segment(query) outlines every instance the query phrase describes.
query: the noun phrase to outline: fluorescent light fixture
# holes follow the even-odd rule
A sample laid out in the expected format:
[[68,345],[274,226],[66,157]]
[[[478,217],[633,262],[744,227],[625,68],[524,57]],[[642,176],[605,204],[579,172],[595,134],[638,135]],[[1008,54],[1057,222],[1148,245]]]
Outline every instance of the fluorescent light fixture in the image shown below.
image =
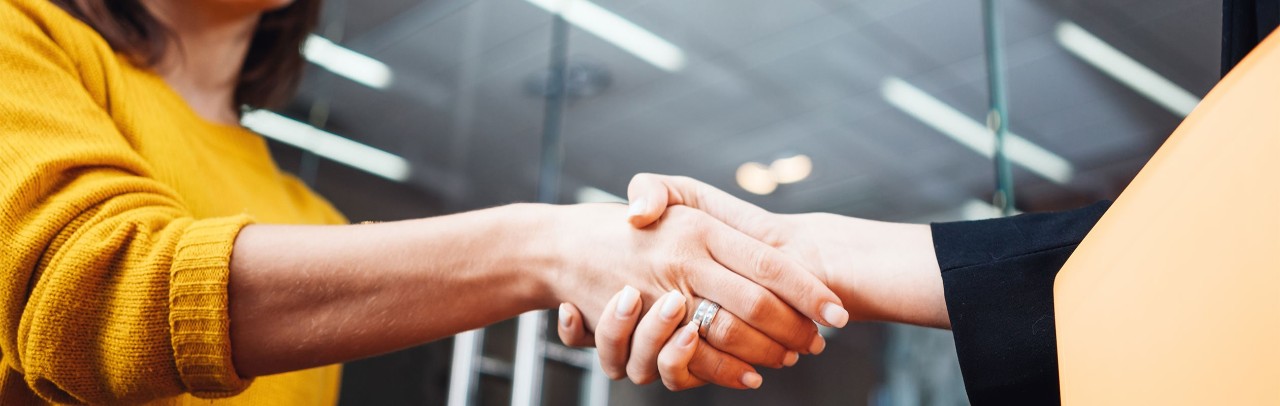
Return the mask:
[[377,89],[386,89],[393,81],[393,75],[391,70],[387,65],[380,61],[338,45],[327,39],[313,34],[308,37],[303,49],[303,53],[307,60],[331,72],[367,86]]
[[411,171],[409,162],[401,157],[316,128],[304,123],[264,110],[256,110],[245,114],[241,121],[244,126],[269,138],[312,152],[317,155],[390,180],[402,182],[408,179]]
[[627,203],[627,200],[605,191],[594,187],[586,186],[578,189],[575,196],[578,203]]
[[1133,90],[1180,117],[1186,117],[1198,104],[1201,99],[1115,48],[1072,22],[1064,21],[1058,24],[1055,34],[1058,43],[1073,54]]
[[[990,129],[922,90],[896,77],[890,77],[883,82],[881,88],[882,97],[893,106],[987,158],[994,157],[994,134]],[[1019,165],[1045,178],[1060,184],[1065,184],[1071,180],[1074,170],[1072,164],[1065,159],[1011,132],[1006,134],[1005,143],[1005,154],[1012,163]]]
[[565,20],[586,31],[609,42],[622,49],[659,68],[671,72],[680,71],[686,63],[684,52],[678,47],[647,30],[587,0],[525,0],[530,3],[551,13],[561,15]]

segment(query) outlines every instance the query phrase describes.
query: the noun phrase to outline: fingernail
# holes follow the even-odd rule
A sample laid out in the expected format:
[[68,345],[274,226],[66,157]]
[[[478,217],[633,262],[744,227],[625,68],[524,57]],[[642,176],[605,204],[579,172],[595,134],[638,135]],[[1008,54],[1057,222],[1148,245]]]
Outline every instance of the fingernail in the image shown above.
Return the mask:
[[684,297],[677,291],[672,290],[665,295],[660,312],[661,317],[666,320],[670,320],[676,317],[679,310],[684,303]]
[[816,334],[809,348],[811,354],[819,354],[825,349],[826,343],[824,338],[820,334]]
[[792,351],[787,351],[784,357],[783,364],[788,367],[794,366],[798,362],[799,356],[798,352]]
[[821,312],[823,317],[827,324],[834,327],[841,328],[847,324],[849,317],[848,312],[840,306],[833,303],[827,303],[823,305]]
[[762,377],[758,373],[752,372],[748,372],[742,375],[741,380],[742,384],[748,387],[753,389],[757,389],[761,386],[762,382]]
[[692,322],[686,325],[686,326],[680,333],[677,344],[682,347],[687,347],[693,344],[697,335],[697,327]]
[[616,316],[620,319],[628,318],[632,314],[638,306],[639,292],[634,288],[628,285],[622,291],[616,306]]
[[559,321],[562,326],[567,328],[570,327],[570,314],[568,310],[568,303],[562,303],[559,307]]
[[636,216],[642,214],[645,209],[647,208],[648,202],[647,198],[640,198],[630,203],[628,212],[628,216]]

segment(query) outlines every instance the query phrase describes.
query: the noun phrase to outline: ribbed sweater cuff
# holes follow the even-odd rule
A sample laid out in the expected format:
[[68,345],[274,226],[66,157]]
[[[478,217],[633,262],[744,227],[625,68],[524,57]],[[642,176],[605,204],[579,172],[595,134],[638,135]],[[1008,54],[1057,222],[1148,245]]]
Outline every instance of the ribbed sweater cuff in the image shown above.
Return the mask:
[[176,247],[171,269],[170,304],[169,320],[176,363],[181,379],[187,390],[198,397],[211,398],[233,396],[249,386],[250,380],[241,378],[233,367],[229,332],[228,289],[230,258],[235,239],[240,230],[252,220],[244,215],[194,221],[188,228]]

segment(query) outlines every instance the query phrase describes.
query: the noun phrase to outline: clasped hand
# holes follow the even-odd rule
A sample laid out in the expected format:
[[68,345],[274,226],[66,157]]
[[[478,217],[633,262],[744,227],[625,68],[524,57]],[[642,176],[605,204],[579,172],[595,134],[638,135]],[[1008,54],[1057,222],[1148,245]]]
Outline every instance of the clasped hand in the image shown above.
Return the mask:
[[[708,231],[695,237],[705,238],[713,260],[690,261],[680,271],[690,284],[656,298],[642,298],[637,289],[628,286],[612,297],[596,320],[585,320],[577,307],[568,303],[561,304],[558,332],[563,342],[572,346],[597,346],[603,370],[613,379],[628,377],[637,384],[646,384],[660,377],[670,390],[682,390],[710,383],[731,388],[758,388],[763,381],[752,365],[776,368],[795,365],[800,354],[818,354],[826,347],[812,320],[834,327],[843,327],[850,317],[828,286],[828,277],[812,246],[795,237],[796,224],[784,216],[773,214],[690,178],[637,174],[629,187],[630,206],[628,222],[641,231],[696,224]],[[723,305],[702,335],[692,318],[694,308],[703,298]],[[646,304],[651,309],[641,317],[641,310]],[[778,299],[795,308],[784,308]],[[687,245],[689,240],[672,240]],[[586,325],[595,325],[592,333]]]

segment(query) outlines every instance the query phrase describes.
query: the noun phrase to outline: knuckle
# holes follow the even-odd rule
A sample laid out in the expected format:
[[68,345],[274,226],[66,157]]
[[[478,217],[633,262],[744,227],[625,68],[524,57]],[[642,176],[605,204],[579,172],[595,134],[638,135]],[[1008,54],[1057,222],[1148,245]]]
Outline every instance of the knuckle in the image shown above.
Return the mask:
[[645,385],[650,383],[656,380],[655,374],[644,374],[646,375],[632,376],[631,379],[632,382],[637,385]]
[[687,227],[681,227],[687,232],[701,232],[708,224],[705,216],[701,211],[681,205],[668,207],[668,211],[672,219],[676,219]]
[[760,282],[769,282],[781,280],[785,272],[783,261],[770,251],[763,249],[759,249],[753,254],[751,262],[754,272]]
[[747,319],[759,321],[767,320],[774,314],[773,309],[773,299],[772,295],[760,288],[754,288],[747,295],[747,311],[746,315]]
[[772,363],[771,367],[776,368],[782,367],[786,354],[787,350],[783,347],[779,345],[768,345],[765,354],[767,360]]
[[603,369],[607,377],[611,380],[617,381],[626,378],[626,374],[621,371],[614,369],[609,368],[607,363],[602,363]]
[[690,258],[686,258],[678,254],[672,255],[671,259],[667,262],[667,274],[671,276],[673,280],[682,281],[686,280],[694,274],[696,267],[695,261]]
[[629,364],[627,367],[627,374],[631,379],[632,382],[638,385],[643,385],[653,381],[655,378],[656,373],[650,368],[646,368],[637,364]]
[[597,340],[601,346],[612,348],[622,348],[626,343],[626,338],[611,331],[602,331],[597,331]]
[[668,390],[673,391],[678,391],[683,389],[680,384],[673,379],[668,379],[664,378],[662,381],[664,385]]
[[678,371],[679,368],[678,361],[668,354],[664,354],[659,356],[657,363],[658,368],[664,376],[671,375]]
[[801,321],[797,327],[790,329],[792,333],[789,339],[790,343],[797,348],[802,349],[807,349],[809,344],[818,333],[816,325],[812,322],[801,317]]
[[725,311],[722,310],[712,322],[712,329],[710,333],[720,344],[729,347],[739,339],[741,333],[740,323],[730,317],[724,317]]
[[727,378],[726,373],[729,372],[727,363],[724,357],[720,356],[721,357],[714,357],[714,363],[711,369],[711,375],[717,377],[725,379],[730,379],[732,378]]

